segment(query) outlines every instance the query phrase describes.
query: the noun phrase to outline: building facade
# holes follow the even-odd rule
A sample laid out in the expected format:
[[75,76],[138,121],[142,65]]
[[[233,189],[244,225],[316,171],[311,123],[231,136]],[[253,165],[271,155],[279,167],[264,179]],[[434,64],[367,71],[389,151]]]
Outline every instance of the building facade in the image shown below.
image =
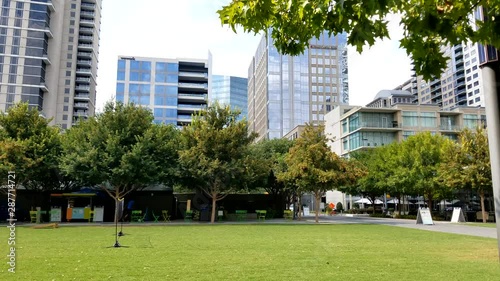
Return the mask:
[[207,59],[175,59],[132,57],[121,56],[118,60],[117,70],[116,101],[131,103],[150,108],[154,115],[154,122],[183,126],[191,123],[192,114],[207,107],[211,83],[211,54]]
[[465,42],[462,44],[458,44],[454,46],[442,46],[441,51],[449,58],[447,67],[442,73],[440,78],[430,81],[426,81],[420,76],[413,75],[414,84],[411,91],[415,94],[415,101],[421,104],[435,104],[439,106],[444,110],[448,110],[461,106],[484,107],[484,92],[482,78],[479,66],[479,53],[481,45],[469,42]]
[[96,98],[96,83],[101,13],[101,0],[34,0],[30,1],[2,0],[0,16],[0,111],[4,111],[14,104],[21,101],[26,102],[32,107],[38,108],[46,118],[53,118],[51,124],[59,125],[64,129],[68,128],[82,118],[94,115]]
[[461,130],[465,128],[473,128],[486,124],[485,108],[479,107],[456,107],[451,110],[442,110],[438,105],[426,104],[421,105],[411,104],[397,104],[393,106],[384,108],[352,106],[339,106],[325,116],[325,133],[333,140],[329,144],[334,152],[342,156],[347,156],[353,151],[383,146],[390,143],[401,141],[420,132],[429,131],[434,134],[440,134],[451,139],[457,139]]
[[263,36],[249,67],[248,78],[248,118],[251,131],[258,133],[257,141],[265,139],[281,138],[297,126],[307,123],[318,124],[323,123],[324,115],[340,104],[348,104],[349,99],[348,88],[348,73],[347,62],[346,33],[329,37],[326,31],[318,38],[311,40],[308,48],[302,55],[296,56],[280,55],[275,47],[269,31],[267,35]]
[[232,109],[236,109],[241,111],[240,119],[247,118],[248,88],[248,79],[239,77],[218,75],[212,75],[212,87],[210,97],[210,102],[218,101],[221,104],[230,105]]

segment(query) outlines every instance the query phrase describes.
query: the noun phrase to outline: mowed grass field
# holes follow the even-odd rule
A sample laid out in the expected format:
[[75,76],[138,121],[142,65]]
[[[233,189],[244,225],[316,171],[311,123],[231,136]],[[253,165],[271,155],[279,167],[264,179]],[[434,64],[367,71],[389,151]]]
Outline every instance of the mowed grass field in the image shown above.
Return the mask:
[[441,233],[379,225],[198,225],[124,226],[125,236],[120,238],[120,243],[129,247],[113,248],[115,228],[110,226],[63,226],[57,229],[36,229],[18,226],[16,230],[16,274],[9,273],[7,261],[8,248],[7,241],[9,233],[7,227],[1,227],[0,238],[3,260],[0,273],[0,280],[206,280],[388,280],[500,280],[500,269],[497,246],[497,241],[493,239]]

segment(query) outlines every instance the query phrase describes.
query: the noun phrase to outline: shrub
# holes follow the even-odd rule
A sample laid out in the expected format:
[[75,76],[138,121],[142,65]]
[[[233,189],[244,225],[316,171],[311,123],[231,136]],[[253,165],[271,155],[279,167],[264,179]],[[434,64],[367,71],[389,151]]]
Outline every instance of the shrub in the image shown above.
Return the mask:
[[370,217],[378,217],[385,218],[386,216],[384,214],[380,213],[376,213],[374,214],[370,214]]
[[344,210],[343,207],[342,203],[340,202],[338,202],[336,206],[336,210],[339,212],[342,212]]

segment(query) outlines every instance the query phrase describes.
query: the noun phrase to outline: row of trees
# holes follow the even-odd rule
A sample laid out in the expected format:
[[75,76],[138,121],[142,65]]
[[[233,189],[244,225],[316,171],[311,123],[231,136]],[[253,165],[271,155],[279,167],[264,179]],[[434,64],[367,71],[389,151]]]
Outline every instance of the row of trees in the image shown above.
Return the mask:
[[309,126],[304,138],[295,143],[287,139],[271,140],[253,144],[255,135],[248,132],[248,123],[244,120],[238,121],[239,113],[216,103],[194,116],[191,124],[181,130],[172,125],[155,124],[150,110],[132,105],[108,103],[101,114],[80,122],[62,134],[57,128],[47,125],[50,121],[40,116],[36,109],[30,109],[27,104],[19,104],[11,108],[8,113],[0,115],[0,168],[3,174],[12,171],[16,172],[17,184],[31,190],[57,190],[70,191],[83,186],[98,187],[106,191],[116,202],[134,190],[157,184],[203,190],[212,200],[212,222],[214,222],[217,202],[230,193],[254,190],[266,190],[275,200],[275,209],[283,209],[283,202],[306,192],[314,192],[318,201],[325,190],[331,189],[347,180],[347,161],[330,152],[321,133],[322,129]]
[[[358,179],[355,185],[346,186],[340,190],[352,194],[362,194],[372,201],[386,193],[393,194],[399,199],[404,195],[422,195],[427,199],[429,208],[432,208],[433,200],[447,199],[452,197],[454,191],[461,189],[473,189],[480,195],[482,213],[485,211],[484,203],[485,193],[492,190],[491,172],[487,136],[483,128],[479,127],[475,130],[466,129],[460,133],[458,143],[440,135],[436,135],[426,132],[415,135],[400,143],[396,143],[370,150],[353,153],[353,157],[362,163],[368,173],[364,176]],[[483,214],[483,221],[488,217]]]
[[159,184],[201,190],[212,199],[212,222],[214,222],[217,202],[230,193],[266,190],[274,200],[274,209],[281,210],[296,197],[299,201],[303,193],[313,193],[316,201],[316,222],[319,214],[319,202],[325,191],[336,189],[351,194],[363,194],[372,200],[386,192],[394,194],[424,194],[429,201],[447,196],[452,188],[461,188],[467,185],[478,190],[482,197],[491,184],[486,136],[481,129],[474,133],[465,130],[458,145],[440,136],[425,133],[415,136],[399,144],[395,143],[381,148],[356,153],[349,159],[341,158],[330,150],[322,126],[307,126],[299,139],[292,141],[285,139],[276,139],[253,143],[255,135],[248,132],[248,123],[244,120],[238,121],[239,113],[216,103],[194,116],[191,124],[180,130],[173,125],[155,124],[150,110],[132,105],[108,103],[101,114],[80,122],[62,134],[38,113],[37,109],[29,109],[26,104],[19,104],[11,108],[7,114],[0,115],[0,169],[4,175],[9,171],[16,171],[17,183],[28,189],[69,191],[82,186],[98,187],[104,190],[117,202],[132,191],[153,184]]

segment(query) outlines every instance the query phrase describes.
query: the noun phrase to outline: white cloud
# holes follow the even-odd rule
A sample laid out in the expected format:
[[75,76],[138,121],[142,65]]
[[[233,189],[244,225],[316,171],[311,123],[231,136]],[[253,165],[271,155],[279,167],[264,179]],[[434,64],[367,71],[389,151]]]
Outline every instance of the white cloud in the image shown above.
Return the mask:
[[[217,12],[229,0],[185,0],[181,1],[161,0],[108,0],[103,1],[97,96],[97,109],[101,109],[106,101],[110,100],[115,93],[117,59],[119,55],[151,57],[178,58],[207,58],[210,49],[213,59],[213,73],[245,77],[251,60],[256,50],[260,37],[244,33],[240,28],[237,35],[230,28],[221,26]],[[404,51],[398,49],[398,42],[384,40],[360,55],[349,50],[349,73],[351,104],[363,105],[369,102],[379,90],[395,87],[410,77],[409,61]],[[391,31],[398,30],[397,23],[390,26]]]

